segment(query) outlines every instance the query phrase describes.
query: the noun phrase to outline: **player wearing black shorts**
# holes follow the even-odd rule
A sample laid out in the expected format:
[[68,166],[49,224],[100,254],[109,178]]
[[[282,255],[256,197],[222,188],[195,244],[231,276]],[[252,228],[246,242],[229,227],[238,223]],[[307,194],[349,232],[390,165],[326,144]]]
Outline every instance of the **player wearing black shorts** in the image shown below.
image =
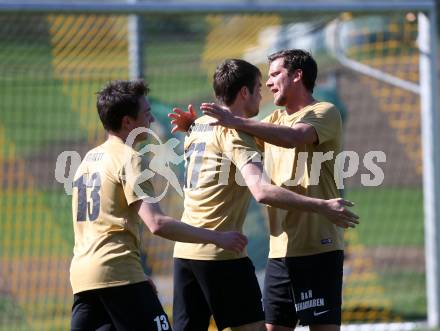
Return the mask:
[[[233,230],[241,232],[251,194],[259,202],[285,209],[285,213],[297,210],[322,213],[343,227],[353,226],[357,221],[348,215],[342,206],[347,203],[344,199],[324,200],[306,197],[267,182],[263,179],[261,158],[255,140],[250,136],[240,131],[213,125],[214,120],[206,115],[194,121],[185,140],[185,150],[186,168],[184,212],[181,221],[198,227],[220,231]],[[206,331],[212,314],[219,329],[256,331],[264,329],[261,295],[252,265],[245,252],[238,253],[228,252],[212,245],[180,243],[176,243],[174,253],[174,326],[176,331]],[[225,111],[241,118],[250,118],[258,113],[261,96],[261,75],[259,69],[243,60],[227,60],[217,67],[214,77],[214,88],[216,96],[225,107]],[[179,118],[176,114],[174,124],[178,125]],[[184,114],[180,109],[177,114]]]
[[315,324],[322,325],[332,324],[341,325],[342,281],[343,251],[338,250],[309,256],[278,258],[270,258],[267,265],[264,291],[265,295],[264,303],[266,323],[273,325],[278,325],[293,328],[298,324],[305,325]]
[[167,330],[171,330],[171,326],[154,289],[149,282],[138,282],[140,283],[110,287],[80,292],[74,295],[74,300],[72,310],[71,330]]
[[[308,52],[298,49],[281,51],[269,56],[269,77],[266,84],[274,96],[274,103],[285,108],[276,110],[261,122],[237,117],[217,107],[205,106],[205,113],[216,118],[219,124],[231,128],[245,132],[255,137],[264,146],[265,164],[269,177],[275,184],[313,198],[332,199],[339,197],[338,184],[341,185],[335,160],[341,150],[342,134],[342,122],[339,112],[333,104],[315,100],[312,95],[317,75],[317,64]],[[286,331],[294,329],[297,321],[315,331],[335,331],[340,329],[341,319],[341,300],[344,244],[343,231],[337,222],[327,222],[325,215],[299,209],[287,211],[275,206],[268,206],[270,226],[270,250],[263,296],[267,330],[272,331]],[[347,210],[347,218],[358,217]]]
[[[111,83],[98,93],[98,112],[109,138],[102,144],[88,152],[76,172],[74,179],[72,197],[73,224],[75,236],[74,254],[70,269],[70,278],[74,296],[72,312],[71,329],[76,331],[105,330],[125,330],[164,331],[171,330],[171,326],[166,315],[148,278],[143,271],[140,258],[140,237],[139,228],[142,220],[154,234],[173,240],[180,240],[204,244],[211,243],[215,248],[241,252],[246,244],[246,238],[238,232],[217,232],[193,227],[164,215],[157,203],[148,203],[149,199],[156,198],[152,185],[148,180],[143,180],[142,173],[145,169],[145,160],[126,140],[132,130],[149,126],[153,119],[150,110],[150,106],[145,96],[148,90],[143,81],[116,81]],[[135,143],[146,138],[146,132],[136,135]]]

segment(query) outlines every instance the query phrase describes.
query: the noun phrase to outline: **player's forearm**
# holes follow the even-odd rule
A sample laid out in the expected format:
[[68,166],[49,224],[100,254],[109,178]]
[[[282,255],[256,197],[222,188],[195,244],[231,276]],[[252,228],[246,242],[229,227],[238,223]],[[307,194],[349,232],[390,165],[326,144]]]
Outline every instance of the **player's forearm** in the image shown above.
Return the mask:
[[156,220],[157,228],[152,232],[155,234],[170,240],[183,242],[196,243],[210,243],[217,244],[217,236],[215,232],[210,230],[193,227],[187,224],[167,216],[161,216]]
[[140,200],[132,204],[132,208],[134,208],[152,233],[170,240],[176,241],[196,243],[210,243],[217,244],[219,240],[219,235],[212,231],[205,229],[196,228],[175,219],[164,214],[157,203],[153,203],[151,204]]
[[311,212],[315,212],[320,213],[324,204],[324,200],[315,198],[308,197],[271,184],[267,184],[263,186],[262,191],[259,196],[259,202],[275,207],[288,210],[301,210]]
[[295,132],[289,127],[267,123],[245,118],[238,118],[234,126],[235,129],[245,132],[253,136],[257,137],[266,142],[271,144],[287,148],[291,148],[295,147],[299,142]]

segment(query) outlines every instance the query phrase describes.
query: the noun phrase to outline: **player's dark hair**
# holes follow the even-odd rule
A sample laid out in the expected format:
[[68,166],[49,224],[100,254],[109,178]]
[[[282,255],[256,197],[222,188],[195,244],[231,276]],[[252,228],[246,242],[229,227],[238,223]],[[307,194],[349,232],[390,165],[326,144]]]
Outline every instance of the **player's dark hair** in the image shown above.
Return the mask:
[[284,50],[271,54],[268,58],[270,63],[280,58],[284,59],[283,63],[283,67],[287,69],[290,76],[296,69],[301,69],[303,73],[302,77],[302,81],[305,87],[308,91],[313,92],[317,75],[317,64],[310,53],[303,50],[297,49],[292,49],[288,50]]
[[123,117],[127,115],[136,120],[140,109],[139,98],[148,94],[149,89],[146,83],[142,80],[135,80],[129,81],[117,80],[109,82],[101,91],[97,92],[97,108],[100,119],[105,129],[118,132],[121,127]]
[[254,93],[254,89],[256,82],[261,76],[260,70],[255,66],[241,59],[227,59],[217,67],[213,77],[213,86],[215,93],[217,99],[225,105],[230,106],[234,101],[238,93],[243,86],[246,86],[252,95]]

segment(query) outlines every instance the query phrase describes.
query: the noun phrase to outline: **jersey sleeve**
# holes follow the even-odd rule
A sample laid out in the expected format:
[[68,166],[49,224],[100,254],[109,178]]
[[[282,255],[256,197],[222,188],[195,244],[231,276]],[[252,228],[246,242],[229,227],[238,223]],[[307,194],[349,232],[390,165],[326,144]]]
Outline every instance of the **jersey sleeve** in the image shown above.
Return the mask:
[[225,154],[228,159],[239,169],[252,160],[261,162],[261,155],[258,148],[254,138],[247,134],[236,130],[230,129],[224,129],[219,140],[221,147]]
[[121,181],[123,188],[124,194],[126,198],[128,206],[132,203],[145,198],[150,198],[155,197],[154,188],[150,181],[148,180],[153,174],[148,168],[147,164],[147,160],[142,156],[135,153],[124,165],[121,174]]
[[298,123],[302,123],[311,125],[315,130],[318,136],[319,144],[322,144],[333,139],[338,136],[340,130],[342,125],[341,117],[339,112],[334,106],[318,109],[314,109],[308,112]]

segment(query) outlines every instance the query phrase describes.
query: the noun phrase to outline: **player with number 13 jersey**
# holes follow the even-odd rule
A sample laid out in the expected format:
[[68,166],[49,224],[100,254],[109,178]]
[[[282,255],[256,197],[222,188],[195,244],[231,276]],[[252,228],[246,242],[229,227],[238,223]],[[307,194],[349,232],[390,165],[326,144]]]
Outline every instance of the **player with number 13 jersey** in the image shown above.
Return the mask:
[[[156,201],[152,185],[143,174],[149,171],[146,159],[133,147],[148,138],[148,128],[154,120],[149,102],[146,96],[148,88],[142,80],[111,82],[98,93],[97,107],[99,116],[108,135],[107,141],[88,152],[75,174],[72,196],[72,212],[75,237],[74,253],[70,270],[70,276],[74,297],[72,309],[71,331],[105,330],[126,330],[171,331],[171,326],[156,293],[154,286],[144,273],[140,257],[140,239],[141,227],[144,223],[152,233],[174,241],[178,240],[195,243],[211,243],[224,249],[239,252],[243,249],[247,242],[246,238],[238,232],[218,232],[192,227],[165,215]],[[129,137],[135,136],[131,144]]]

